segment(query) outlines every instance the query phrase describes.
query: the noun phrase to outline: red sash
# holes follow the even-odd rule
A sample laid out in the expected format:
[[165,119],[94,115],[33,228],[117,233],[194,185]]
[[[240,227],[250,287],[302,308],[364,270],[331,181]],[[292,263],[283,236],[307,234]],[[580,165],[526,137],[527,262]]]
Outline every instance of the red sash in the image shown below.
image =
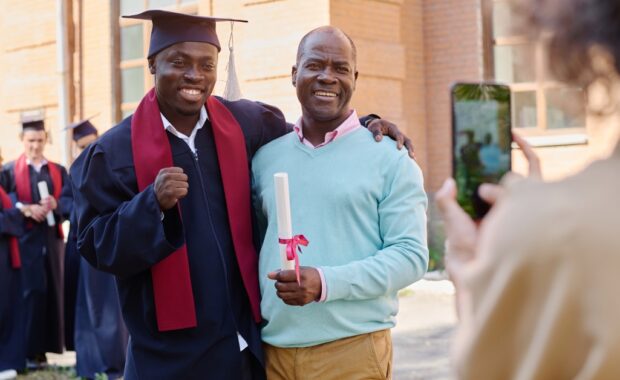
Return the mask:
[[[12,268],[16,269],[21,267],[21,261],[18,242],[17,238],[13,236],[8,237],[9,244],[9,248]],[[4,190],[0,186],[0,202],[4,210],[7,210],[13,207],[11,201],[9,197]]]
[[[255,321],[260,321],[258,277],[257,272],[258,259],[252,243],[252,230],[250,212],[250,178],[243,134],[237,122],[229,111],[215,97],[209,97],[206,105],[213,127],[220,167],[235,250],[244,284],[250,300]],[[151,268],[157,322],[159,331],[175,330],[194,327],[197,325],[186,244]],[[153,183],[160,169],[173,166],[172,154],[168,138],[162,123],[155,90],[151,89],[141,102],[133,116],[131,128],[132,151],[139,192]]]
[[[33,202],[32,198],[30,176],[30,172],[26,161],[26,157],[23,153],[16,162],[14,167],[16,188],[18,200],[27,204],[31,204]],[[62,190],[62,176],[60,170],[57,165],[49,161],[47,165],[54,189],[52,194],[58,203]],[[64,235],[61,224],[58,220],[56,224],[59,238],[64,239]]]

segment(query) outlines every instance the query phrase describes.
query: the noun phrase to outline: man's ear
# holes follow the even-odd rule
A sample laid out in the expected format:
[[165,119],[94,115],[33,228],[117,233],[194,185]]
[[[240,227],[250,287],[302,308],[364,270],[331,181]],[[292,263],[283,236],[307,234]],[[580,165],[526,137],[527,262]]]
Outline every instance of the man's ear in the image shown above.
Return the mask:
[[297,69],[296,65],[293,65],[292,67],[291,74],[292,84],[295,88],[296,84],[296,79]]
[[156,71],[155,58],[156,57],[150,57],[152,58],[148,58],[148,66],[150,74],[154,75]]
[[358,78],[358,71],[356,70],[354,74],[354,84],[353,89],[357,88],[356,87],[356,82]]

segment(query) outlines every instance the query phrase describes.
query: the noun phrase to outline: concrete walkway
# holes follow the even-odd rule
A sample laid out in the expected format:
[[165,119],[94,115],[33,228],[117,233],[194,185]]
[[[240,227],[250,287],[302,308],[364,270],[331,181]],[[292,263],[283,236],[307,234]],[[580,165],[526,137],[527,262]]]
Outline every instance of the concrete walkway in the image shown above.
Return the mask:
[[394,353],[394,380],[436,380],[453,379],[450,375],[449,350],[451,337],[456,323],[456,315],[454,307],[454,289],[450,281],[432,281],[422,280],[402,291],[400,298],[400,311],[398,315],[398,324],[393,331]]

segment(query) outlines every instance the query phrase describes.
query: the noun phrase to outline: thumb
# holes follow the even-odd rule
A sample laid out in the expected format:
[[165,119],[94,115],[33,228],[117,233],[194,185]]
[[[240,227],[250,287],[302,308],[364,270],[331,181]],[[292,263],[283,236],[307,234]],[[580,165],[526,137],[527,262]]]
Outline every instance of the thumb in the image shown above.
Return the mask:
[[435,200],[440,210],[444,213],[451,207],[457,204],[455,200],[456,196],[456,183],[453,178],[447,178],[444,182],[441,188],[436,192],[435,196]]
[[272,280],[277,280],[277,277],[280,271],[279,269],[268,273],[267,277]]
[[501,197],[505,190],[502,186],[493,184],[483,183],[478,189],[478,193],[480,197],[488,203],[492,205]]

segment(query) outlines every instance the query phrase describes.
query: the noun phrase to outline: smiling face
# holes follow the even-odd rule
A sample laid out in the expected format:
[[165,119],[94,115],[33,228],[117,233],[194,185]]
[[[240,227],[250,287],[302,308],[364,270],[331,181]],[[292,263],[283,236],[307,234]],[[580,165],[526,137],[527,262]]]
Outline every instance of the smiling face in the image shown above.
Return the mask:
[[292,78],[293,84],[296,88],[297,96],[302,106],[304,127],[311,127],[318,124],[326,126],[330,129],[334,129],[346,119],[350,112],[350,101],[354,91],[357,77],[355,58],[352,44],[349,40],[340,30],[330,27],[319,29],[310,33],[302,41],[299,49],[297,63],[292,70]]
[[191,116],[199,116],[201,108],[205,103],[208,96],[212,93],[217,77],[217,71],[218,49],[213,45],[201,42],[183,42],[168,47],[149,59],[149,69],[155,76],[155,86],[159,107],[166,118],[174,124],[174,120]]

